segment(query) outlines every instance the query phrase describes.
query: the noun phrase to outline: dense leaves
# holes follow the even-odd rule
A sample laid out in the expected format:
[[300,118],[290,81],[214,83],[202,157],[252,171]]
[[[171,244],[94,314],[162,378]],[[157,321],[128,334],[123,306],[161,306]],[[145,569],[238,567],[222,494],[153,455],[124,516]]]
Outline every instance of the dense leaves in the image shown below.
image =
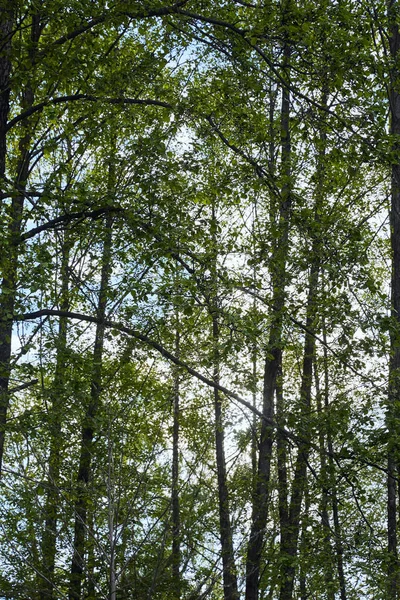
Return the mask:
[[397,554],[399,435],[398,365],[399,327],[393,283],[396,278],[396,177],[399,162],[396,100],[398,93],[397,3],[366,2],[260,1],[96,2],[0,0],[0,270],[0,454],[1,472],[0,597],[10,599],[69,599],[256,600],[400,598],[400,580]]

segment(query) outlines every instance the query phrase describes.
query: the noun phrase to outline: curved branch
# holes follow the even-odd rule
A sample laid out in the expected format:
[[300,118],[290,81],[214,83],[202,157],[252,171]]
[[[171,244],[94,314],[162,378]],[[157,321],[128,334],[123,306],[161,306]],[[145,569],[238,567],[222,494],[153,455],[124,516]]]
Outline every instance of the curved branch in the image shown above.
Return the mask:
[[104,214],[111,212],[117,212],[122,210],[120,207],[111,206],[107,207],[102,207],[92,211],[83,211],[65,214],[50,220],[28,231],[21,235],[19,241],[20,243],[32,238],[39,233],[51,229],[57,229],[59,225],[71,222],[69,221],[85,218],[97,219]]
[[[133,337],[154,349],[165,358],[174,364],[184,369],[190,374],[208,386],[218,390],[247,408],[261,418],[265,418],[262,413],[249,402],[236,393],[208,378],[177,357],[160,344],[139,331],[129,327],[121,323],[106,319],[103,324],[109,328],[114,329]],[[33,320],[45,316],[51,316],[64,317],[99,324],[99,319],[94,316],[73,312],[54,309],[42,309],[37,311],[14,316],[14,321],[22,321]],[[274,427],[275,423],[271,420],[267,419]]]
[[[62,36],[53,42],[47,47],[42,50],[38,54],[39,58],[43,56],[54,48],[54,46],[59,46],[69,41],[70,41],[92,29],[96,26],[106,21],[109,15],[108,13],[104,13],[95,17],[94,17],[85,24]],[[163,7],[145,11],[141,11],[136,13],[130,13],[129,17],[133,19],[141,19],[154,17],[165,16],[172,14],[187,3],[189,0],[180,0],[180,1],[170,6]],[[117,12],[117,15],[126,15],[126,12]],[[110,10],[112,16],[114,16]]]
[[150,99],[120,98],[104,98],[87,94],[80,93],[77,94],[62,96],[46,100],[31,107],[18,115],[8,122],[6,131],[8,131],[19,122],[42,110],[47,106],[73,101],[103,102],[108,104],[119,105],[133,105],[158,106],[163,108],[172,109],[172,105],[166,102]]
[[[104,325],[108,328],[115,329],[136,339],[157,351],[162,356],[174,364],[182,368],[197,379],[209,387],[216,389],[237,402],[249,410],[261,419],[267,421],[270,427],[280,432],[297,445],[305,441],[301,435],[294,434],[278,424],[273,419],[265,417],[260,411],[249,402],[236,393],[208,378],[191,367],[157,342],[137,330],[115,321],[104,319]],[[80,313],[53,309],[42,309],[39,310],[14,316],[14,321],[23,321],[34,320],[46,316],[52,316],[63,317],[98,324],[100,321],[97,317]],[[332,456],[337,462],[341,459],[354,460],[375,468],[387,474],[387,470],[379,465],[369,461],[364,460],[353,453],[346,452],[337,454],[325,451],[326,456]],[[321,450],[319,446],[307,440],[311,448],[319,452]]]

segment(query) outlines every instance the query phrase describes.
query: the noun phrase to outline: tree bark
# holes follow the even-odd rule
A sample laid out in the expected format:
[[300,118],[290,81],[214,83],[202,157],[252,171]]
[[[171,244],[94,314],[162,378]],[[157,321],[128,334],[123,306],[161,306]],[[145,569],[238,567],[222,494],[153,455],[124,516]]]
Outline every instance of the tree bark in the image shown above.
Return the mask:
[[305,489],[305,507],[302,519],[300,546],[300,555],[304,558],[300,565],[299,584],[300,600],[308,600],[307,583],[307,565],[304,565],[303,561],[306,560],[306,556],[309,551],[309,540],[307,540],[307,521],[309,517],[310,507],[310,497],[308,488],[306,480]]
[[14,11],[15,5],[14,0],[5,0],[0,8],[0,193],[3,189],[6,163],[7,139],[7,125],[10,106],[10,76],[12,67],[10,54],[12,38],[12,31],[14,23]]
[[90,397],[83,423],[75,504],[74,509],[75,516],[73,552],[69,590],[68,594],[69,600],[80,600],[85,562],[87,517],[88,503],[88,486],[91,475],[94,446],[93,439],[97,429],[96,420],[100,406],[102,373],[102,365],[104,342],[106,307],[107,303],[109,282],[111,273],[112,225],[111,217],[107,214],[105,237],[103,249],[101,278],[97,314],[99,320],[96,329],[90,391]]
[[[281,125],[282,190],[277,225],[278,237],[271,262],[271,277],[273,289],[273,296],[272,300],[273,312],[264,368],[263,393],[263,419],[261,425],[257,474],[253,502],[251,526],[247,552],[246,567],[246,600],[257,600],[259,588],[260,566],[264,535],[268,517],[269,487],[273,441],[273,429],[269,424],[274,415],[274,398],[277,377],[281,362],[282,352],[282,315],[285,301],[286,267],[288,247],[289,222],[291,206],[291,167],[290,163],[291,149],[289,120],[290,112],[290,92],[286,86],[282,90]],[[285,43],[284,52],[284,67],[288,69],[291,52],[289,45]]]
[[[305,335],[304,350],[300,396],[302,420],[301,439],[298,449],[287,523],[281,532],[281,579],[280,600],[292,600],[296,565],[297,549],[300,526],[301,507],[306,483],[307,466],[310,448],[310,433],[308,424],[311,407],[311,396],[313,361],[315,349],[315,339],[311,332],[314,326],[315,312],[315,305],[314,301],[316,289],[318,282],[319,265],[314,261],[311,268],[307,307],[307,316],[306,321],[307,331]],[[313,253],[314,258],[317,255]]]
[[[52,404],[49,417],[50,421],[49,433],[50,437],[50,445],[48,467],[47,491],[44,511],[45,517],[45,526],[42,541],[42,572],[44,577],[40,584],[43,599],[53,599],[57,530],[57,523],[59,508],[59,486],[61,461],[60,456],[60,443],[62,423],[62,411],[64,399],[65,375],[65,366],[67,343],[67,333],[68,319],[60,316],[57,346],[57,354],[54,380],[51,392]],[[70,244],[67,238],[69,232],[66,232],[62,249],[61,268],[61,279],[60,310],[69,311],[69,275],[68,270],[69,264]]]
[[393,65],[390,72],[389,100],[390,104],[390,132],[393,137],[392,148],[394,159],[392,166],[391,209],[390,208],[392,263],[392,286],[391,293],[392,317],[396,326],[391,329],[391,357],[389,367],[389,389],[387,415],[387,425],[389,433],[388,450],[387,511],[388,555],[387,590],[388,600],[395,600],[400,597],[400,586],[398,548],[396,479],[399,462],[398,423],[400,412],[400,345],[399,341],[400,321],[400,77],[399,60],[400,40],[398,20],[399,4],[397,0],[388,0],[388,15],[390,50]]
[[[330,424],[328,418],[327,427],[327,440],[328,452],[329,476],[332,508],[334,527],[336,560],[339,584],[340,600],[347,600],[346,582],[344,573],[343,558],[343,547],[341,527],[339,513],[335,475],[334,449]],[[324,364],[324,403],[326,414],[329,415],[329,375],[328,362],[327,343],[325,327],[325,321],[323,321],[323,338],[324,346],[323,350]]]
[[[224,600],[239,600],[236,569],[233,546],[233,540],[230,513],[225,454],[225,440],[221,397],[218,389],[214,388],[215,443],[218,486],[219,516],[220,538],[221,544],[223,572]],[[211,231],[213,247],[213,254],[211,270],[211,275],[213,288],[211,293],[210,306],[212,321],[213,365],[213,380],[218,386],[220,382],[220,352],[219,348],[220,340],[219,311],[217,280],[217,256],[218,252],[216,235],[217,223],[214,204],[212,210]]]
[[[224,595],[224,600],[239,600],[236,570],[234,555],[231,522],[230,518],[229,499],[226,469],[224,433],[221,398],[218,390],[214,388],[215,437],[218,484],[219,510],[220,536],[222,553],[223,573]],[[213,335],[214,347],[217,349],[219,341],[219,326],[217,314],[213,314]],[[214,360],[213,380],[219,385],[220,378],[218,354],[218,349],[216,353]]]
[[329,496],[332,492],[332,484],[327,463],[326,450],[326,428],[323,424],[325,420],[324,416],[327,417],[326,406],[324,415],[322,403],[322,394],[317,366],[315,363],[314,372],[316,395],[317,412],[319,419],[319,437],[320,459],[320,476],[322,488],[321,501],[321,521],[323,536],[323,553],[321,558],[323,562],[324,575],[327,597],[328,600],[335,600],[335,583],[333,575],[333,564],[331,530],[329,515],[329,507],[330,503]]
[[[180,423],[180,386],[179,371],[178,367],[174,367],[173,409],[173,445],[172,468],[172,568],[173,596],[174,600],[180,600],[181,594],[181,577],[180,573],[181,561],[180,522],[179,474],[179,445]],[[179,314],[176,310],[175,355],[180,358],[180,345]]]
[[[7,415],[9,403],[9,388],[13,319],[17,288],[17,280],[20,236],[24,203],[24,192],[29,173],[30,157],[30,148],[32,136],[29,122],[25,121],[22,127],[21,137],[19,143],[19,158],[15,186],[20,193],[12,198],[9,223],[1,261],[2,273],[2,280],[0,298],[0,364],[0,476],[2,467]],[[39,15],[35,13],[32,17],[31,32],[31,46],[28,57],[31,68],[35,68],[37,42],[40,38],[42,27]],[[34,91],[28,83],[22,95],[22,106],[27,109],[34,104]]]
[[109,572],[109,600],[116,600],[117,588],[116,557],[116,546],[115,523],[115,508],[116,508],[114,491],[115,487],[114,474],[114,465],[113,442],[111,438],[111,427],[109,427],[108,444],[108,475],[107,484],[108,506],[108,533],[110,549]]

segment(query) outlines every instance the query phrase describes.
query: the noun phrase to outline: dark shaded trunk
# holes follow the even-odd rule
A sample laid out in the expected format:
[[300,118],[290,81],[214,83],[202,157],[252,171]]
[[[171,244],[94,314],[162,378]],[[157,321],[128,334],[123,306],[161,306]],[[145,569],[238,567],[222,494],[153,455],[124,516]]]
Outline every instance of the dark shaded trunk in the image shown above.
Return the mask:
[[12,31],[14,23],[14,14],[15,4],[14,0],[3,0],[0,10],[0,193],[3,193],[3,185],[5,173],[7,145],[7,125],[10,106],[10,87],[11,61],[10,56],[12,36]]
[[[257,473],[258,434],[259,421],[257,415],[253,413],[252,419],[251,452],[252,474],[252,494],[254,495],[256,487]],[[257,408],[257,342],[254,340],[252,351],[252,404],[254,408]],[[255,240],[255,229],[256,211],[254,210],[252,230],[253,243]],[[253,285],[256,290],[256,265],[254,265],[253,272]],[[253,306],[254,313],[256,314],[256,300],[254,297]],[[255,244],[253,247],[253,256],[256,256]]]
[[[268,515],[269,487],[273,441],[273,429],[270,425],[274,415],[274,399],[277,377],[281,362],[282,352],[282,315],[285,301],[286,267],[288,248],[289,221],[291,206],[291,168],[290,163],[291,149],[289,119],[290,113],[290,91],[285,87],[282,91],[281,126],[282,182],[281,202],[277,217],[277,240],[271,261],[271,277],[273,289],[273,296],[272,301],[273,311],[272,320],[264,368],[263,389],[263,417],[260,434],[258,463],[253,502],[251,526],[247,552],[246,567],[246,600],[257,600],[259,587],[261,557]],[[288,69],[291,52],[289,45],[284,46],[284,67]]]
[[[300,437],[291,494],[290,505],[288,509],[286,526],[281,529],[281,567],[280,571],[281,579],[280,600],[292,600],[297,560],[297,549],[300,530],[300,523],[301,507],[304,496],[307,477],[307,467],[310,450],[311,435],[310,422],[313,367],[316,349],[315,338],[313,333],[316,325],[317,307],[316,295],[318,290],[321,258],[323,247],[323,237],[320,230],[321,222],[320,216],[322,211],[325,195],[326,168],[325,164],[326,142],[325,111],[320,116],[321,121],[316,172],[316,182],[314,216],[315,229],[312,238],[311,257],[306,314],[306,325],[300,394],[300,408],[301,422]],[[327,106],[328,90],[323,89],[321,102],[322,106]],[[330,526],[326,519],[327,514],[325,509],[324,516],[325,526]]]
[[305,507],[303,516],[302,521],[302,528],[300,544],[300,554],[303,559],[300,566],[299,583],[300,600],[307,600],[309,596],[307,590],[307,553],[309,552],[310,544],[310,540],[307,539],[307,522],[309,517],[310,505],[310,499],[308,487],[306,481],[305,494]]
[[329,408],[329,378],[327,344],[325,325],[323,321],[323,337],[324,347],[323,351],[324,357],[324,403],[325,411],[328,416],[327,423],[327,432],[326,430],[328,452],[329,480],[334,527],[334,539],[340,596],[340,600],[347,600],[346,583],[344,574],[343,557],[343,546],[341,528],[339,514],[335,474],[334,449],[330,425]]
[[[180,389],[179,370],[175,366],[174,378],[173,401],[173,445],[172,468],[172,561],[173,600],[179,600],[181,596],[181,579],[180,570],[181,566],[180,515],[179,482],[179,444],[180,422]],[[180,359],[180,344],[179,315],[177,311],[176,318],[175,349],[175,355]]]
[[[280,531],[282,532],[287,525],[289,516],[288,509],[288,496],[287,461],[287,440],[282,430],[285,426],[285,406],[282,387],[282,381],[278,381],[276,392],[276,419],[278,426],[276,437],[277,439],[277,459],[278,481],[278,497],[279,519]],[[282,374],[281,367],[279,373],[281,380]]]
[[111,429],[109,426],[108,441],[108,478],[107,482],[108,500],[108,533],[110,549],[109,566],[109,600],[116,600],[117,588],[116,557],[116,539],[115,522],[116,504],[114,490],[115,490],[114,471],[114,461],[113,442],[111,438]]
[[399,160],[400,144],[400,73],[398,65],[399,60],[400,40],[398,20],[399,4],[397,0],[388,0],[388,12],[390,51],[393,66],[390,73],[389,99],[390,103],[390,131],[393,137],[392,151],[395,161],[392,166],[391,211],[390,209],[391,229],[392,269],[392,288],[391,292],[392,316],[395,326],[391,328],[391,357],[389,367],[389,391],[387,415],[387,424],[389,435],[388,445],[387,514],[388,554],[388,572],[387,593],[388,600],[395,600],[400,597],[399,564],[397,542],[397,513],[396,480],[399,461],[398,426],[400,411],[400,345],[399,341],[400,321],[400,164]]
[[[218,487],[219,522],[223,574],[224,600],[239,600],[236,566],[234,556],[232,531],[230,513],[225,454],[225,440],[221,398],[218,390],[214,387],[215,444]],[[213,381],[219,385],[220,381],[220,352],[219,348],[220,340],[219,313],[217,259],[218,255],[217,238],[217,221],[215,211],[215,205],[213,204],[212,211],[211,228],[212,246],[213,254],[211,268],[212,289],[209,301],[209,307],[212,319]]]
[[[301,422],[300,437],[293,481],[290,503],[287,514],[287,522],[281,530],[281,544],[280,548],[281,562],[281,579],[280,600],[292,600],[297,558],[297,550],[300,527],[301,504],[303,500],[306,482],[308,457],[309,457],[311,436],[310,426],[311,398],[313,366],[315,354],[315,339],[313,332],[315,326],[316,310],[315,296],[317,292],[320,268],[320,257],[321,243],[318,235],[313,240],[311,254],[311,267],[310,271],[306,315],[306,325],[300,394],[300,406]],[[318,222],[322,195],[319,188],[315,208],[315,217]]]
[[[306,483],[307,465],[310,448],[309,416],[311,409],[311,394],[313,361],[315,349],[315,337],[310,333],[306,333],[305,337],[301,387],[300,394],[302,425],[300,433],[301,438],[298,449],[287,521],[286,525],[281,532],[281,579],[280,600],[292,600],[296,565],[296,560],[300,523],[301,507]],[[306,326],[308,331],[312,331],[314,324],[314,298],[318,280],[319,266],[314,263],[311,268],[307,308]]]
[[320,384],[319,373],[315,364],[314,373],[316,392],[317,413],[319,418],[319,437],[320,459],[320,476],[322,487],[321,502],[320,506],[321,514],[321,522],[323,534],[323,550],[321,560],[323,566],[326,591],[328,600],[335,600],[335,583],[333,575],[333,568],[334,564],[333,559],[330,521],[329,517],[330,497],[333,482],[330,480],[329,471],[327,463],[325,417],[327,417],[326,405],[324,414],[322,403],[322,393]]
[[94,529],[94,508],[92,504],[88,508],[87,518],[88,530],[92,534],[88,536],[87,543],[87,592],[84,600],[97,600],[95,570],[96,563],[95,556],[95,540],[93,535]]
[[[49,428],[50,444],[48,470],[47,491],[44,511],[45,517],[45,527],[42,540],[42,573],[44,577],[40,584],[42,599],[53,599],[57,530],[57,523],[59,507],[59,487],[61,458],[60,451],[62,420],[65,388],[65,367],[67,343],[67,333],[68,319],[60,316],[57,346],[57,356],[53,387],[51,391],[52,404],[49,417],[50,419]],[[69,298],[68,294],[69,276],[68,272],[70,247],[66,232],[62,250],[61,277],[60,310],[69,311]]]
[[[224,429],[222,415],[222,406],[219,392],[215,387],[214,392],[215,432],[216,455],[218,486],[219,512],[220,534],[223,569],[224,600],[239,600],[236,570],[233,547],[232,529],[230,519],[229,500],[227,480],[224,444]],[[213,313],[213,332],[214,354],[214,362],[213,381],[218,384],[220,382],[218,345],[219,343],[219,326],[217,313]]]
[[[252,484],[253,494],[255,493],[257,476],[257,450],[258,442],[257,438],[258,424],[258,420],[257,415],[253,414],[252,419],[252,426],[251,449],[252,477]],[[252,374],[253,383],[252,402],[253,407],[256,408],[256,400],[257,395],[256,391],[257,377],[257,356],[256,349],[254,349],[252,361],[253,365]]]
[[[11,357],[13,318],[17,288],[17,280],[19,249],[18,245],[21,229],[24,199],[23,195],[13,198],[10,213],[10,223],[4,252],[3,267],[3,277],[1,286],[0,305],[0,427],[0,474],[2,468],[7,416],[9,401],[9,384],[11,369],[10,361]],[[28,174],[28,149],[24,147],[23,155],[19,167],[19,180]]]
[[92,468],[92,459],[94,451],[94,445],[93,438],[97,430],[96,421],[100,407],[102,372],[102,365],[104,340],[106,308],[111,270],[111,257],[112,235],[111,218],[108,214],[106,221],[106,229],[102,260],[102,269],[97,314],[99,321],[96,328],[89,402],[87,407],[82,430],[81,444],[76,492],[73,552],[69,590],[68,594],[69,600],[81,600],[83,576],[85,567],[87,516],[89,497],[88,485],[90,480]]
[[[21,137],[19,143],[19,157],[15,186],[20,193],[12,198],[9,216],[9,224],[1,259],[2,275],[2,280],[0,298],[0,475],[2,467],[7,415],[9,403],[9,388],[13,319],[17,288],[17,280],[20,237],[24,203],[24,192],[29,173],[30,157],[30,149],[32,134],[29,123],[25,122],[22,127]],[[42,29],[39,15],[35,14],[32,18],[31,33],[31,47],[28,59],[33,70],[35,66],[36,48]],[[22,105],[25,110],[34,104],[34,92],[28,84],[22,95]]]

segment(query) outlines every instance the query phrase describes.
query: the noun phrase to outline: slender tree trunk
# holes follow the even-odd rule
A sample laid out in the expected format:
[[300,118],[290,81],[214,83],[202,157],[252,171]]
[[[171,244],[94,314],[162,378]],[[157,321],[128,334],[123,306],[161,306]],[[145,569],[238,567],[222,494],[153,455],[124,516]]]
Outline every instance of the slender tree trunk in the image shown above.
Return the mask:
[[[252,491],[254,496],[256,487],[257,473],[258,428],[258,424],[259,424],[257,415],[253,412],[252,419],[251,452],[252,474]],[[257,342],[254,340],[252,351],[252,404],[254,408],[257,408]],[[253,272],[253,285],[256,290],[256,265],[254,265]],[[253,220],[252,230],[253,242],[255,239],[255,232],[254,228],[256,216],[255,212]],[[256,309],[256,298],[254,298],[253,307],[254,313]],[[253,254],[255,257],[255,247],[253,247]]]
[[[224,600],[239,600],[236,569],[234,556],[233,541],[229,503],[229,497],[226,468],[224,431],[221,396],[218,390],[214,387],[215,440],[218,489],[220,536],[222,555],[224,596]],[[210,299],[210,309],[212,320],[213,360],[213,382],[220,384],[220,352],[219,347],[220,339],[218,294],[217,277],[217,257],[218,253],[216,236],[217,224],[214,204],[212,210],[211,231],[213,246],[213,256],[211,268],[211,275],[213,288]]]
[[[332,507],[334,524],[335,540],[335,544],[338,575],[339,580],[340,598],[342,600],[347,600],[346,583],[344,572],[343,557],[343,548],[341,528],[339,516],[338,503],[336,490],[336,486],[332,486]],[[332,446],[328,442],[328,450],[331,455],[333,450]]]
[[278,426],[276,437],[277,439],[277,459],[278,481],[278,498],[279,520],[280,532],[284,531],[288,527],[289,521],[288,492],[287,463],[287,441],[282,431],[285,425],[285,406],[282,385],[282,370],[280,366],[278,384],[276,390],[276,419]]
[[70,600],[80,600],[85,562],[87,517],[88,503],[88,488],[92,467],[92,458],[94,450],[93,438],[96,431],[96,419],[100,406],[103,353],[106,309],[111,268],[112,228],[111,218],[108,214],[106,221],[106,228],[102,262],[102,267],[97,316],[99,321],[96,327],[95,343],[93,354],[93,364],[91,380],[90,397],[83,424],[77,484],[75,508],[74,541],[69,591],[68,596]]
[[[347,600],[346,583],[344,574],[343,557],[343,546],[341,528],[338,505],[337,492],[335,477],[334,449],[329,419],[328,417],[327,426],[327,437],[328,455],[329,477],[335,538],[335,547],[337,568],[339,584],[340,600]],[[325,325],[323,321],[323,338],[324,346],[323,350],[324,362],[324,405],[326,414],[329,416],[329,378],[327,344]]]
[[[287,520],[288,513],[287,494],[287,441],[282,431],[285,425],[285,408],[282,385],[282,381],[278,381],[276,392],[276,419],[278,427],[277,434],[277,455],[278,477],[279,514],[280,516],[281,527]],[[279,373],[279,380],[282,376],[282,370],[280,366]]]
[[87,592],[85,600],[97,600],[96,591],[95,567],[96,565],[95,557],[94,520],[95,517],[94,512],[94,508],[92,505],[88,505],[87,518],[88,530],[90,533],[87,540]]
[[[273,440],[273,429],[270,425],[274,415],[274,398],[277,377],[281,362],[282,352],[282,314],[285,300],[286,268],[288,249],[289,220],[291,205],[291,169],[290,165],[291,149],[289,120],[290,112],[290,92],[285,86],[282,91],[281,128],[282,176],[283,181],[278,221],[278,237],[272,261],[271,274],[273,290],[272,304],[274,308],[264,368],[263,395],[263,419],[261,425],[257,474],[253,503],[251,528],[247,552],[246,569],[246,600],[257,600],[259,587],[260,569],[261,556],[268,515],[269,491],[269,486]],[[285,44],[284,51],[284,67],[288,67],[291,53],[289,45]]]
[[[6,141],[7,131],[7,125],[10,106],[9,102],[10,96],[10,87],[11,61],[10,56],[12,35],[12,31],[14,23],[14,13],[15,5],[14,0],[3,0],[0,10],[0,193],[3,192],[4,176],[5,176],[6,158],[7,145]],[[0,205],[2,199],[0,196]]]
[[[305,495],[305,507],[302,519],[302,529],[300,543],[300,555],[305,561],[308,551],[309,553],[309,542],[307,539],[307,522],[309,517],[310,505],[310,499],[308,487],[306,480]],[[299,581],[300,600],[308,600],[307,583],[307,569],[306,565],[302,562],[300,566]]]
[[314,373],[316,392],[317,411],[319,419],[319,439],[321,475],[320,476],[322,484],[321,511],[321,522],[323,533],[323,553],[321,559],[323,563],[324,575],[327,597],[328,600],[335,600],[335,584],[333,574],[333,562],[331,536],[331,529],[329,517],[329,507],[330,503],[329,496],[331,493],[331,485],[327,463],[325,433],[324,416],[322,404],[322,394],[317,367],[315,363],[314,368]]
[[[257,414],[253,414],[252,419],[252,426],[251,449],[252,475],[252,484],[253,494],[255,493],[257,476],[257,456],[258,442],[257,438],[258,422]],[[252,400],[252,404],[254,408],[256,408],[257,392],[256,388],[257,382],[257,356],[256,347],[253,351],[252,362],[252,377],[253,383]]]
[[[308,425],[311,408],[312,371],[315,349],[315,337],[310,333],[314,327],[315,311],[314,299],[318,281],[319,266],[315,260],[311,268],[307,307],[306,327],[308,331],[305,335],[304,351],[300,397],[302,418],[301,439],[298,449],[288,517],[288,525],[281,532],[281,581],[280,600],[292,600],[296,565],[297,547],[300,528],[300,521],[301,507],[306,483],[307,465],[310,447],[310,434]],[[317,255],[313,253],[314,258]]]
[[[280,600],[291,600],[293,595],[298,539],[299,539],[301,506],[304,495],[310,446],[311,433],[308,426],[311,407],[311,400],[313,365],[315,354],[315,338],[313,334],[317,309],[315,299],[319,280],[321,243],[320,234],[318,230],[313,238],[311,253],[311,263],[307,303],[306,320],[306,326],[300,395],[302,421],[301,440],[299,444],[291,495],[290,505],[288,511],[287,526],[281,530],[281,581]],[[323,131],[322,142],[317,170],[317,179],[318,183],[317,196],[315,204],[315,222],[318,223],[321,204],[323,198],[324,174],[325,135]],[[327,102],[325,94],[323,102]]]
[[[19,247],[24,201],[24,193],[29,172],[30,158],[31,130],[29,122],[25,122],[22,126],[22,132],[19,144],[19,157],[15,187],[21,194],[12,197],[9,224],[3,254],[1,258],[2,278],[0,297],[0,476],[2,467],[7,415],[9,403],[9,388],[13,319],[14,309],[16,297]],[[42,26],[39,14],[34,14],[32,18],[31,31],[31,47],[28,58],[32,69],[35,69],[36,49],[42,30]],[[28,84],[23,93],[22,102],[23,108],[27,109],[33,105],[34,99],[34,91]],[[1,144],[6,142],[0,140],[0,153],[1,151]],[[5,57],[7,62],[8,51],[6,51]]]
[[[306,326],[300,395],[302,419],[301,441],[299,445],[292,488],[290,504],[288,511],[287,526],[281,530],[281,581],[280,600],[291,600],[293,593],[300,522],[301,505],[303,500],[307,474],[307,466],[310,448],[311,433],[308,426],[311,407],[311,400],[313,365],[316,347],[313,333],[317,312],[316,297],[319,281],[321,253],[323,245],[320,229],[320,215],[325,195],[325,182],[326,176],[325,157],[326,147],[325,112],[321,116],[321,125],[316,173],[317,177],[316,196],[314,212],[314,220],[316,227],[312,240],[311,259],[306,316]],[[328,92],[325,88],[322,93],[322,105],[327,106]],[[329,527],[329,522],[326,522],[326,510],[323,522]]]
[[344,574],[343,559],[343,548],[341,531],[336,490],[337,489],[333,488],[332,493],[332,506],[334,523],[335,539],[335,543],[337,562],[338,576],[339,580],[340,598],[342,600],[347,600],[346,583]]
[[[224,429],[222,415],[222,405],[219,392],[215,387],[214,393],[215,429],[216,457],[218,481],[220,536],[222,552],[224,592],[224,600],[239,600],[237,584],[237,580],[233,546],[232,531],[230,519],[229,500],[227,481],[224,442]],[[218,316],[214,312],[213,317],[213,339],[215,351],[214,362],[213,381],[219,385],[220,380],[218,351],[219,335],[219,329]]]
[[[172,564],[173,600],[180,600],[181,594],[181,577],[180,573],[181,561],[180,522],[179,476],[179,444],[180,422],[180,389],[179,370],[175,367],[174,374],[173,405],[173,445],[172,468]],[[179,314],[176,310],[175,354],[179,358],[180,356],[180,343]]]
[[390,48],[390,52],[393,64],[390,74],[390,85],[389,92],[391,125],[390,130],[393,137],[393,154],[396,158],[392,166],[391,208],[390,214],[391,222],[392,271],[392,317],[397,326],[391,329],[391,358],[389,368],[389,393],[387,415],[387,423],[389,434],[388,448],[387,511],[388,553],[388,581],[387,588],[388,600],[395,600],[400,597],[400,587],[397,533],[397,513],[396,480],[399,461],[398,426],[400,411],[400,345],[399,341],[400,319],[400,161],[399,157],[400,149],[400,77],[399,60],[400,40],[398,20],[399,0],[388,0],[388,13]]
[[[65,389],[65,366],[67,343],[67,331],[68,319],[60,316],[57,346],[57,356],[54,380],[51,393],[52,397],[52,404],[50,414],[50,425],[49,429],[50,441],[50,449],[49,453],[47,491],[44,511],[45,515],[45,527],[42,540],[42,571],[44,578],[40,583],[42,599],[53,599],[57,530],[57,523],[59,507],[59,491],[61,458],[60,453],[60,445],[62,421],[62,414]],[[67,237],[69,232],[66,232],[62,249],[61,268],[61,279],[60,310],[69,311],[69,297],[68,293],[69,281],[68,269],[69,265],[70,243]]]
[[116,585],[117,581],[116,574],[116,549],[115,526],[115,500],[114,463],[113,443],[111,437],[111,427],[109,427],[108,444],[108,478],[107,482],[108,494],[108,530],[110,549],[109,580],[109,600],[116,600],[116,596],[117,590]]

